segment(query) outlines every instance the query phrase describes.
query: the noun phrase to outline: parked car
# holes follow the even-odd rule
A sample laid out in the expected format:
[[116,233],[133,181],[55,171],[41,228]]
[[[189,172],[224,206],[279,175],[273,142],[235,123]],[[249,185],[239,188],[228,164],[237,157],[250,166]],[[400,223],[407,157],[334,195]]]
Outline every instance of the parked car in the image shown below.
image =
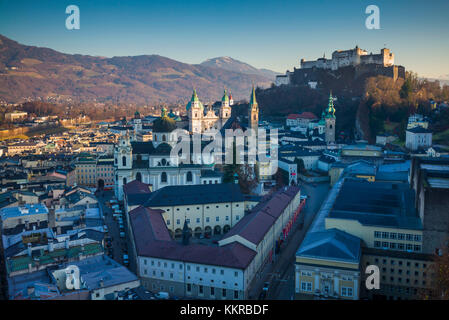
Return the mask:
[[166,292],[159,292],[155,295],[156,299],[169,299],[169,294]]
[[269,288],[270,283],[269,282],[265,282],[263,287],[263,291],[267,292]]

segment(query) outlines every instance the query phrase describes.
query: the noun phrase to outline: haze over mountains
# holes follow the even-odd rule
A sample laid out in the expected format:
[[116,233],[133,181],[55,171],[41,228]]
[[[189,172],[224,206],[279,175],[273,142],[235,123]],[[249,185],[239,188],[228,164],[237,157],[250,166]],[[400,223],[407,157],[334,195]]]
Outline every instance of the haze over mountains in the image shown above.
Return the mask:
[[258,69],[246,63],[237,60],[230,57],[220,57],[209,59],[200,64],[204,66],[221,68],[227,70],[247,74],[253,74],[262,76],[270,79],[275,80],[276,75],[281,74],[267,69]]
[[245,63],[226,57],[211,59],[196,65],[184,63],[157,55],[127,56],[109,58],[85,55],[61,53],[51,49],[24,45],[0,35],[0,101],[13,102],[20,102],[26,99],[40,99],[54,101],[69,101],[84,102],[88,101],[107,102],[124,102],[140,104],[172,103],[185,102],[190,98],[192,89],[196,88],[200,98],[205,103],[220,100],[224,88],[231,89],[234,99],[248,99],[252,84],[262,87],[268,87],[274,80],[276,73],[269,70],[255,68]]

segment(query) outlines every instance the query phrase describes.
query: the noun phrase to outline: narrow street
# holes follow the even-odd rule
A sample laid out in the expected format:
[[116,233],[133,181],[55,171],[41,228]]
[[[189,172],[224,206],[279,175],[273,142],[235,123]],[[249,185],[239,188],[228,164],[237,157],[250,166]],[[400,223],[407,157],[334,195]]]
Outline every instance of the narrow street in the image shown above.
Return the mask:
[[[326,183],[316,184],[316,188],[312,185],[301,182],[298,184],[301,188],[301,195],[305,194],[309,196],[303,209],[298,219],[295,223],[289,236],[281,248],[280,254],[274,256],[274,262],[268,264],[264,267],[260,277],[250,290],[250,295],[251,299],[257,299],[262,291],[264,282],[269,282],[269,288],[266,299],[271,300],[289,300],[293,298],[294,294],[294,266],[295,254],[317,212],[328,193],[330,186]],[[304,222],[303,228],[299,229],[301,222]]]
[[[120,238],[120,234],[118,222],[113,218],[113,212],[110,206],[106,205],[113,197],[113,191],[106,191],[101,195],[97,196],[101,210],[104,216],[105,225],[106,225],[108,229],[108,233],[112,240],[112,246],[111,244],[112,251],[112,255],[109,256],[121,264],[124,264],[123,258],[123,254],[127,254],[128,250],[127,239],[127,233],[125,238]],[[126,231],[126,221],[124,218],[125,229]]]

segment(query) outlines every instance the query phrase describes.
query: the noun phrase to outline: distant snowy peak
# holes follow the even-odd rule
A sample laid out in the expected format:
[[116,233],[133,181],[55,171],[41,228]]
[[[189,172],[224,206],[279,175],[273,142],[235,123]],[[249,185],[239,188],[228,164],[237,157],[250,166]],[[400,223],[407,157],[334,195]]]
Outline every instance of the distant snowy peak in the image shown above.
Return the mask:
[[201,63],[201,65],[210,67],[214,67],[224,69],[230,71],[242,73],[262,76],[270,80],[274,80],[279,73],[266,69],[258,69],[248,64],[232,58],[228,56],[224,56],[222,57],[218,57],[209,59]]

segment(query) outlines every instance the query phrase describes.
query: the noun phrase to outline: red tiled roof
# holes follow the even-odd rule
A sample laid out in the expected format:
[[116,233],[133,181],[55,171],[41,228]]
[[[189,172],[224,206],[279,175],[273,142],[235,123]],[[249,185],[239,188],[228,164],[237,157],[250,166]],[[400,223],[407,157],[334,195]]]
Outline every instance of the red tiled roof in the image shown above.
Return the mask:
[[124,190],[124,193],[129,194],[136,194],[147,193],[151,193],[150,188],[149,190],[149,185],[141,182],[137,180],[134,180],[128,183],[123,186]]
[[299,118],[306,119],[311,119],[309,120],[317,119],[317,118],[313,113],[309,112],[304,112],[299,115]]
[[287,117],[287,119],[295,119],[299,118],[300,115],[298,114],[289,114]]
[[300,190],[298,186],[290,186],[288,189],[279,191],[271,197],[268,201],[264,201],[252,209],[252,212],[244,216],[226,235],[224,239],[235,235],[239,235],[245,239],[257,245],[261,241],[262,241],[265,235],[269,230],[295,196]]
[[194,244],[184,245],[171,239],[168,230],[161,214],[164,210],[154,210],[140,206],[130,212],[130,221],[133,232],[136,249],[139,256],[153,257],[157,258],[204,264],[243,269],[247,267],[255,256],[256,252],[236,242],[223,246],[213,246],[198,244]]

